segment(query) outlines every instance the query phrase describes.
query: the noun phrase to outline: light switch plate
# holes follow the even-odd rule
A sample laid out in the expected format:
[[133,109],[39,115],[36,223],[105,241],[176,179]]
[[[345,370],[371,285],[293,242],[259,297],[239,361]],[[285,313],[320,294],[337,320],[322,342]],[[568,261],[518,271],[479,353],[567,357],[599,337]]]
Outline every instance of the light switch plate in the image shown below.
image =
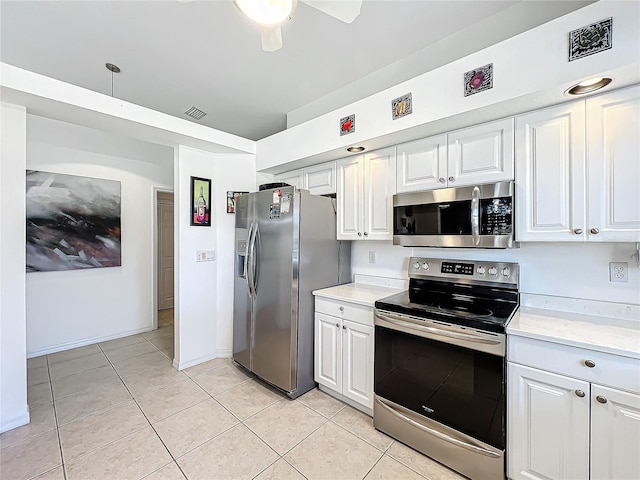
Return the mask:
[[216,254],[215,250],[198,250],[196,253],[196,262],[206,262],[215,261],[216,259]]

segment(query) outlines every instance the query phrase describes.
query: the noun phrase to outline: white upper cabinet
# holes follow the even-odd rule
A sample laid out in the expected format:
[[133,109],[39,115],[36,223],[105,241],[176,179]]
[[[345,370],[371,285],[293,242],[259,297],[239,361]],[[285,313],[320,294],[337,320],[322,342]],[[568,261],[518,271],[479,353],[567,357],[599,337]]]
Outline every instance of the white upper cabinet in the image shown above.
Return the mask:
[[397,149],[397,193],[436,189],[444,187],[447,181],[447,139],[446,135],[439,135],[399,145]]
[[473,185],[503,181],[514,180],[514,162],[513,117],[456,131],[448,134],[448,158],[447,185],[450,187],[454,186]]
[[463,186],[513,180],[514,176],[514,133],[513,119],[509,118],[403,144],[397,146],[397,193]]
[[303,178],[303,169],[296,170],[287,172],[280,174],[274,176],[274,181],[287,183],[288,184],[294,186],[298,188],[303,188],[304,181]]
[[588,99],[586,103],[587,114],[588,198],[588,213],[585,231],[590,241],[607,241],[636,242],[640,240],[640,87],[635,87]]
[[585,169],[584,165],[585,151],[585,131],[584,102],[577,102],[537,111],[516,118],[516,207],[516,236],[519,241],[528,241],[532,240],[547,241],[582,239],[586,238],[584,228],[585,202]]
[[311,194],[319,195],[336,194],[336,162],[332,161],[312,166],[279,174],[274,176],[275,181],[287,183],[298,188],[309,190]]
[[336,193],[336,162],[334,161],[308,167],[303,169],[303,188],[308,189],[312,194],[319,195],[323,195]]
[[346,158],[337,162],[337,219],[338,225],[337,238],[343,240],[357,240],[361,239],[382,240],[388,240],[393,238],[392,209],[392,198],[395,191],[395,177],[396,167],[395,146],[361,155]]
[[516,118],[516,216],[517,220],[516,237],[517,241],[601,241],[640,242],[640,143],[637,138],[640,127],[640,86],[580,101],[533,112]]

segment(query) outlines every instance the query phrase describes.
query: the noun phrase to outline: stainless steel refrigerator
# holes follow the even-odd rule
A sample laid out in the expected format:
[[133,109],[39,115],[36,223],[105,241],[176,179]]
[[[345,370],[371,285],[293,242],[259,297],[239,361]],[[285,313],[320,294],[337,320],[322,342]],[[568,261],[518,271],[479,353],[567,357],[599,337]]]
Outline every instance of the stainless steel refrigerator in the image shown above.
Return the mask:
[[334,199],[312,195],[305,190],[285,186],[265,190],[238,197],[236,204],[233,344],[233,360],[295,399],[315,386],[313,364],[314,307],[313,290],[343,283],[350,281],[350,242],[336,241],[336,219]]

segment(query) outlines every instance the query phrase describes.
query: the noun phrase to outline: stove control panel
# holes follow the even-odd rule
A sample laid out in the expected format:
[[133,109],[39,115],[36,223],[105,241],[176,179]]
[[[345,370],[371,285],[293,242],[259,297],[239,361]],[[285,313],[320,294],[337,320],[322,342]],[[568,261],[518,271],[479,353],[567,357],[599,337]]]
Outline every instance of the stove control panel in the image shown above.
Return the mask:
[[411,257],[409,264],[409,278],[416,278],[466,279],[474,283],[474,281],[518,285],[519,277],[519,267],[517,263],[489,261],[448,260],[440,259],[416,257]]

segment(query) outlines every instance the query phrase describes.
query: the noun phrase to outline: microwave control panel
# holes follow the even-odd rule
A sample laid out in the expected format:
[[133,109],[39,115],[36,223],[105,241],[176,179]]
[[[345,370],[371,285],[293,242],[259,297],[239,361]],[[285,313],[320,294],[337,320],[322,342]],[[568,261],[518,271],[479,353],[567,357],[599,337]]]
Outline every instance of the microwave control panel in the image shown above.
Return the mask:
[[480,204],[481,208],[480,231],[480,235],[513,235],[513,197],[499,197],[489,199],[481,200]]

